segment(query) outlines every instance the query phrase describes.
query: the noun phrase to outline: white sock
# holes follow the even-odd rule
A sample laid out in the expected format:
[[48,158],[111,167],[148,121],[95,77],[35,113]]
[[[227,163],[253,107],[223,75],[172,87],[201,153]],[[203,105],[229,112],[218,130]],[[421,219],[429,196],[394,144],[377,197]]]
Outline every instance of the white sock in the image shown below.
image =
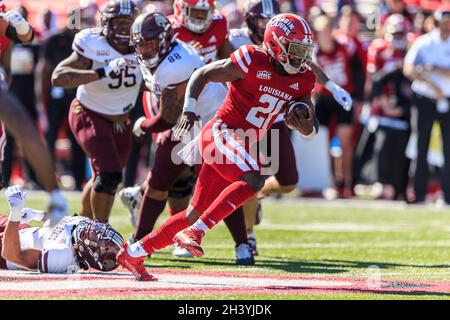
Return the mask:
[[191,227],[193,230],[206,232],[206,231],[210,229],[204,224],[204,222],[200,219],[198,219]]
[[147,257],[148,255],[147,253],[142,246],[139,240],[133,244],[128,246],[127,251],[127,252],[130,256],[134,258]]

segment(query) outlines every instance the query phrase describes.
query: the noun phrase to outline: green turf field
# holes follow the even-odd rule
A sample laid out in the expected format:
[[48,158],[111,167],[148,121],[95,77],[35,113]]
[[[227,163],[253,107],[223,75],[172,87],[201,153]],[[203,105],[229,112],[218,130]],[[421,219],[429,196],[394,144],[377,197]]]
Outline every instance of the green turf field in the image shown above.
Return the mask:
[[[235,267],[234,262],[234,246],[226,227],[222,224],[210,231],[204,241],[205,257],[198,259],[176,259],[171,256],[171,247],[155,254],[147,262],[153,268],[179,268],[183,270],[193,270],[208,269],[275,275],[303,275],[337,277],[368,277],[375,272],[380,272],[382,279],[392,279],[438,281],[450,281],[450,210],[442,209],[438,210],[425,207],[400,208],[389,203],[383,206],[377,201],[376,208],[366,207],[367,202],[335,203],[328,203],[319,203],[284,201],[267,201],[263,203],[263,220],[256,230],[259,254],[255,267]],[[265,295],[235,295],[205,296],[199,298],[242,299],[400,299],[450,299],[450,293],[410,294],[378,294],[366,293],[330,294],[318,293],[269,296]],[[126,210],[117,198],[110,223],[127,238],[132,231]],[[45,205],[45,196],[30,195],[27,204],[30,208],[42,209]],[[79,196],[70,196],[70,206],[74,213],[80,206]],[[7,206],[2,195],[1,211],[7,213]],[[186,293],[179,298],[195,298]],[[164,214],[158,223],[167,216]]]

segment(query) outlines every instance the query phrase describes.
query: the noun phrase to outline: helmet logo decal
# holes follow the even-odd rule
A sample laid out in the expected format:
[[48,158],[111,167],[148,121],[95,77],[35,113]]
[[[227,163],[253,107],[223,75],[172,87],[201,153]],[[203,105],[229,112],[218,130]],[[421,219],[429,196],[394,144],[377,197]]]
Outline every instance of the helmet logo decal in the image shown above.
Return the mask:
[[276,27],[280,29],[284,32],[286,37],[289,36],[293,29],[294,31],[295,27],[295,26],[290,20],[283,17],[279,17],[270,21],[267,27]]

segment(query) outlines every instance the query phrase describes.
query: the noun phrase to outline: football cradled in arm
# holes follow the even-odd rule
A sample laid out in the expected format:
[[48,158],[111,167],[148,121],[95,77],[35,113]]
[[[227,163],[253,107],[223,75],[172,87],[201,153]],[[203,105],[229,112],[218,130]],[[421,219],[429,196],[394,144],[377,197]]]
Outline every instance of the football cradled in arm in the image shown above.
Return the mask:
[[309,96],[290,102],[286,108],[284,120],[286,125],[291,129],[299,132],[306,138],[310,138],[314,136],[318,133],[319,127],[319,123],[315,115],[315,111],[310,96]]

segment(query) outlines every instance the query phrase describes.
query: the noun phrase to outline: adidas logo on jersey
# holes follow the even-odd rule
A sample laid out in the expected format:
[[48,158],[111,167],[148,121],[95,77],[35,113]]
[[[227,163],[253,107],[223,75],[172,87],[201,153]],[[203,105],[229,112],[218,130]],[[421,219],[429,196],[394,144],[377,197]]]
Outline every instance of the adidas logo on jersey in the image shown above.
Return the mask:
[[256,76],[258,79],[265,80],[270,80],[272,75],[272,73],[268,71],[258,71]]
[[216,43],[217,41],[217,39],[214,34],[209,40],[208,43]]
[[299,90],[299,85],[300,84],[297,83],[293,84],[289,86],[290,88],[295,90]]

